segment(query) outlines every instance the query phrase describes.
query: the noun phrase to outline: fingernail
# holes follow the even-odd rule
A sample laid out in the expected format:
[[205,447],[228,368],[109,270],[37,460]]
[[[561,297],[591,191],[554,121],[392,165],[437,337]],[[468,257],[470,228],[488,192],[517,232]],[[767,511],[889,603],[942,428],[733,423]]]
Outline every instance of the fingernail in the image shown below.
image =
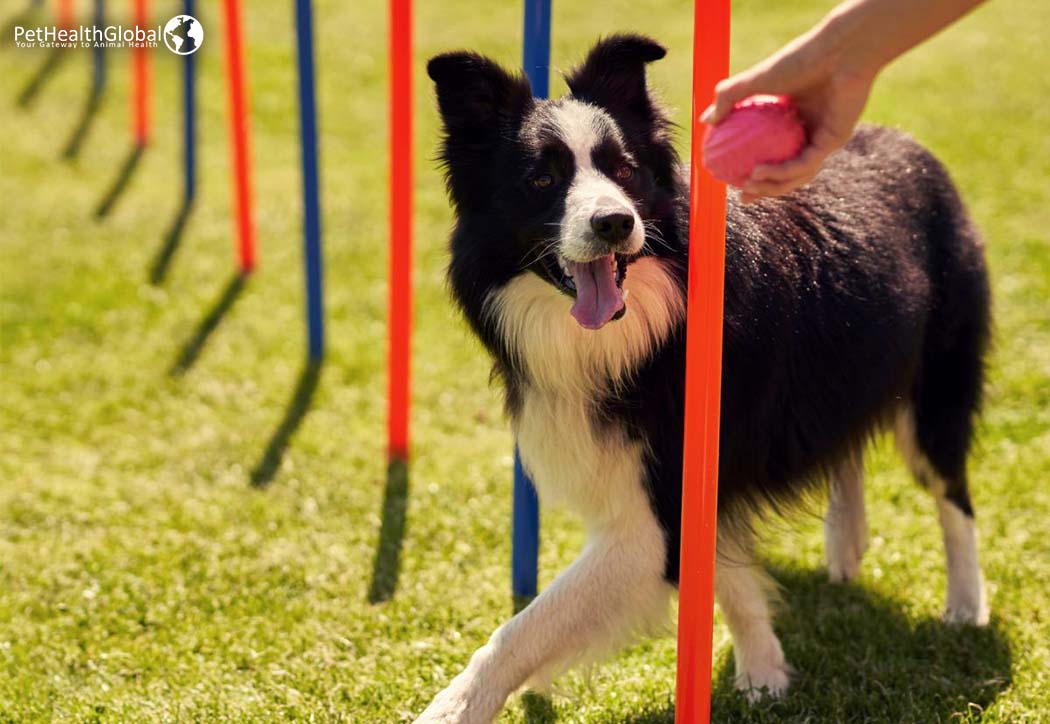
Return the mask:
[[700,121],[704,123],[709,123],[715,112],[714,105],[709,105],[702,113],[700,117]]

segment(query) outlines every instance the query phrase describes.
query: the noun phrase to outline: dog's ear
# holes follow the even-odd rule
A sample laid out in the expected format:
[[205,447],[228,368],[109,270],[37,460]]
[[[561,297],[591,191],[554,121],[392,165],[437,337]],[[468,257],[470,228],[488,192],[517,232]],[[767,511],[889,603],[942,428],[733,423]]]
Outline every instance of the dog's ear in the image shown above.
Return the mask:
[[478,54],[466,52],[450,52],[433,57],[427,64],[428,75],[435,82],[439,107],[448,137],[458,145],[485,146],[507,129],[507,125],[521,118],[533,103],[531,89],[525,77],[511,75],[493,61]]
[[666,56],[666,50],[655,41],[645,36],[634,34],[618,34],[600,40],[588,55],[583,64],[566,76],[566,81],[573,96],[608,109],[616,115],[616,111],[624,111],[650,117],[652,113],[652,105],[646,85],[645,65]]
[[639,160],[651,170],[658,184],[669,188],[673,187],[677,158],[670,137],[670,123],[664,111],[651,95],[647,87],[645,67],[647,63],[663,58],[667,52],[660,44],[645,36],[634,34],[618,34],[600,40],[581,65],[565,77],[573,98],[597,105],[606,110],[621,127]]

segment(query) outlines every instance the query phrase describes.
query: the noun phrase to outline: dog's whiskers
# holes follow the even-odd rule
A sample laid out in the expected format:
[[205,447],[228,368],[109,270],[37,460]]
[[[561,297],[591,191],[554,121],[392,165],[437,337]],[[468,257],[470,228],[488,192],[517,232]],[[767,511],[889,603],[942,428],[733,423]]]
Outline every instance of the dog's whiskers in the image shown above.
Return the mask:
[[557,240],[552,240],[539,247],[538,253],[535,254],[535,258],[530,259],[528,255],[520,262],[520,268],[525,269],[533,264],[537,263],[553,253],[556,253]]
[[655,242],[661,245],[669,251],[673,251],[673,247],[668,243],[654,220],[643,220],[643,226],[646,232],[646,243],[651,239]]

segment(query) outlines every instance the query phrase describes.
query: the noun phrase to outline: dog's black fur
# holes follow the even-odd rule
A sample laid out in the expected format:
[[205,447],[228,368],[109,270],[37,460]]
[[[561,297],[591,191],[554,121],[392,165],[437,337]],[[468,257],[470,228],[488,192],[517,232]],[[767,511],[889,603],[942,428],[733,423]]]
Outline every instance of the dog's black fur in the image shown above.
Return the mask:
[[[870,435],[899,407],[911,405],[920,450],[948,486],[947,497],[968,515],[973,515],[964,468],[982,388],[982,362],[989,338],[989,289],[981,243],[944,168],[929,152],[897,131],[863,127],[807,188],[781,198],[744,206],[730,194],[727,224],[719,508],[721,516],[791,500]],[[495,358],[495,370],[505,383],[509,413],[517,415],[528,376],[484,310],[488,296],[520,274],[550,275],[540,261],[521,268],[546,243],[564,208],[557,191],[537,190],[527,182],[539,164],[548,163],[569,180],[574,170],[561,159],[537,159],[520,135],[527,119],[543,112],[545,102],[533,100],[528,83],[477,54],[455,53],[436,57],[429,63],[447,133],[441,152],[456,213],[449,277],[454,295],[475,332]],[[639,170],[623,187],[650,228],[644,253],[663,257],[672,267],[685,294],[689,184],[669,139],[669,121],[647,92],[644,65],[663,56],[663,48],[645,37],[626,35],[604,39],[568,79],[572,97],[604,108],[620,127]],[[666,579],[678,581],[684,374],[684,325],[680,325],[624,385],[606,385],[608,393],[595,401],[594,426],[616,426],[647,445],[645,486],[667,538]]]

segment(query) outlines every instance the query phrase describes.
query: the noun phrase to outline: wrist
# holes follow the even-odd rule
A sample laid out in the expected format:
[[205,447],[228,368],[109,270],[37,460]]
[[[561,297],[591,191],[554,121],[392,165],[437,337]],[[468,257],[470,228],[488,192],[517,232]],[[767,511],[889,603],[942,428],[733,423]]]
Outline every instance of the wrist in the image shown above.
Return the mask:
[[826,16],[819,27],[818,32],[827,50],[824,54],[829,64],[827,70],[830,74],[852,78],[860,81],[871,82],[891,59],[880,56],[877,34],[873,34],[866,2],[845,3],[837,7]]

